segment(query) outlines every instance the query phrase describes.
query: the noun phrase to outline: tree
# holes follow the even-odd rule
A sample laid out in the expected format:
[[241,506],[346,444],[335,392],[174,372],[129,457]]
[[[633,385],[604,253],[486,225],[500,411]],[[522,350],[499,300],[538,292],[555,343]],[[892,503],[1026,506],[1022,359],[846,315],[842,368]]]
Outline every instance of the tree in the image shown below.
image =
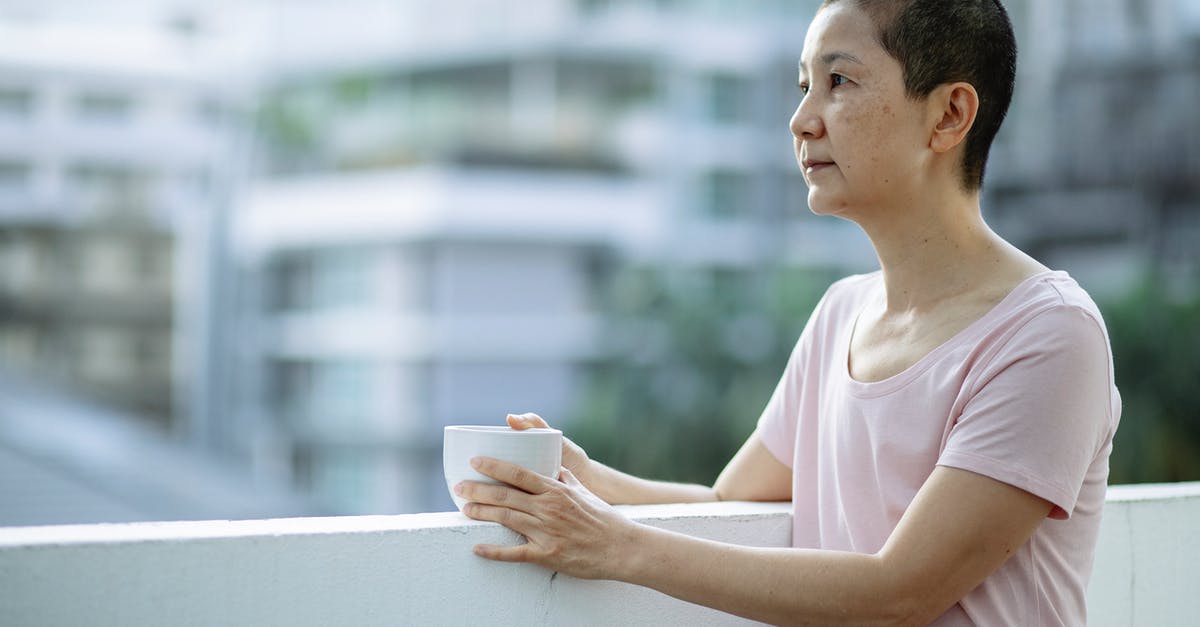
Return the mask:
[[638,268],[619,272],[606,299],[611,327],[606,337],[609,353],[593,367],[583,405],[571,427],[571,436],[596,459],[636,475],[669,480],[710,484],[750,433],[778,381],[790,353],[809,314],[834,274],[795,270],[673,270]]
[[[621,272],[608,296],[612,326],[608,336],[609,354],[594,366],[583,406],[571,426],[571,434],[594,458],[639,476],[710,484],[751,431],[780,376],[794,342],[821,293],[836,276],[827,273],[781,270],[742,275],[728,271],[673,271],[645,268]],[[1172,297],[1159,278],[1149,277],[1124,297],[1102,305],[1113,348],[1116,381],[1123,400],[1123,415],[1110,460],[1110,483],[1162,482],[1200,480],[1200,290],[1192,288],[1186,298]]]
[[1102,307],[1112,344],[1116,381],[1123,400],[1123,416],[1115,438],[1111,462],[1110,483],[1185,481],[1200,479],[1200,323],[1200,291],[1193,286],[1185,298],[1173,298],[1159,277],[1149,276],[1125,297]]

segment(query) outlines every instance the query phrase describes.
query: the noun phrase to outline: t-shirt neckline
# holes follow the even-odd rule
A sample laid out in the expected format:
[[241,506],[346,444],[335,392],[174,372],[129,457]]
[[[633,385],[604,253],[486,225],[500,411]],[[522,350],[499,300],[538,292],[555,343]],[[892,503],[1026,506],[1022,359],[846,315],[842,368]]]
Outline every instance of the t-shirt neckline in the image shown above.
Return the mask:
[[[1035,284],[1049,278],[1063,278],[1068,276],[1064,270],[1046,270],[1031,275],[1020,282],[989,310],[900,372],[879,381],[867,382],[857,380],[850,374],[850,345],[861,314],[868,304],[864,301],[858,304],[855,314],[848,323],[849,327],[844,334],[840,351],[842,357],[840,369],[844,380],[852,393],[860,397],[881,396],[892,392],[906,385],[919,376],[940,359],[943,354],[950,351],[983,329],[990,328],[994,320],[1004,314],[1013,300],[1017,299]],[[877,281],[882,275],[878,271],[874,276]]]

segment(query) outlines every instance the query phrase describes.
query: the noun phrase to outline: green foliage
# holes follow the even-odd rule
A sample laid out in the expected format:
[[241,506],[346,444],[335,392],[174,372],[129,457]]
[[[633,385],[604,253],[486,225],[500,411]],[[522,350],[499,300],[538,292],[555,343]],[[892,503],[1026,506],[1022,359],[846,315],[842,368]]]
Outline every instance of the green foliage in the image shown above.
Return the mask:
[[332,90],[338,103],[348,108],[359,107],[368,102],[378,89],[377,81],[374,75],[367,73],[351,73],[338,77],[333,81]]
[[1116,381],[1123,400],[1123,415],[1115,440],[1111,462],[1110,483],[1158,482],[1200,480],[1200,322],[1200,290],[1193,289],[1186,299],[1172,298],[1158,278],[1150,277],[1126,297],[1102,307],[1113,348]]
[[[638,476],[710,484],[751,431],[776,384],[805,320],[833,275],[783,271],[742,276],[726,272],[672,272],[644,269],[623,272],[614,282],[607,299],[614,322],[608,336],[609,356],[595,366],[582,410],[570,426],[570,435],[594,458]],[[1101,305],[1112,342],[1117,384],[1123,398],[1123,415],[1111,459],[1110,483],[1162,482],[1200,479],[1200,289],[1186,299],[1171,298],[1158,279],[1150,278],[1123,299]]]
[[296,149],[309,148],[317,142],[317,121],[314,113],[283,98],[273,98],[265,102],[259,111],[258,118],[259,129],[268,140],[288,149]]
[[745,272],[725,270],[662,271],[651,268],[624,271],[614,282],[606,300],[613,323],[608,336],[609,356],[595,366],[582,410],[572,423],[570,435],[594,458],[636,475],[669,480],[710,484],[750,433],[781,375],[787,359],[808,315],[833,277],[797,271]]

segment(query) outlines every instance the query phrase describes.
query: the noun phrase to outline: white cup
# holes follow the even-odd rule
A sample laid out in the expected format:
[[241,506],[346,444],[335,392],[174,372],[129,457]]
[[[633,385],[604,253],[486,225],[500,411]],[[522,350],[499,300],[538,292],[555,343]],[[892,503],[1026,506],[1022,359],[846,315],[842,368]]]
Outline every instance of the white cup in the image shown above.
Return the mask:
[[475,481],[496,484],[502,483],[476,472],[470,465],[470,459],[479,456],[490,457],[510,462],[547,477],[556,478],[560,470],[562,447],[562,434],[560,430],[545,428],[534,428],[518,431],[505,426],[463,426],[446,426],[444,430],[443,461],[445,479],[452,498],[460,511],[468,501],[454,494],[454,486],[461,481]]

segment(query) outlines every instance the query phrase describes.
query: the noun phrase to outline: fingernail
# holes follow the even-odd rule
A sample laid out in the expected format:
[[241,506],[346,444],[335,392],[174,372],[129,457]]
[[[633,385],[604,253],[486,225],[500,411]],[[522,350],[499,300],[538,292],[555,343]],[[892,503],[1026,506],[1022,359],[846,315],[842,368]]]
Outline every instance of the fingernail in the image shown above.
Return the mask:
[[474,468],[478,469],[482,465],[482,461],[479,457],[475,457],[470,460],[470,465]]
[[453,488],[456,495],[460,495],[461,497],[463,490],[463,485],[461,482],[457,484]]

